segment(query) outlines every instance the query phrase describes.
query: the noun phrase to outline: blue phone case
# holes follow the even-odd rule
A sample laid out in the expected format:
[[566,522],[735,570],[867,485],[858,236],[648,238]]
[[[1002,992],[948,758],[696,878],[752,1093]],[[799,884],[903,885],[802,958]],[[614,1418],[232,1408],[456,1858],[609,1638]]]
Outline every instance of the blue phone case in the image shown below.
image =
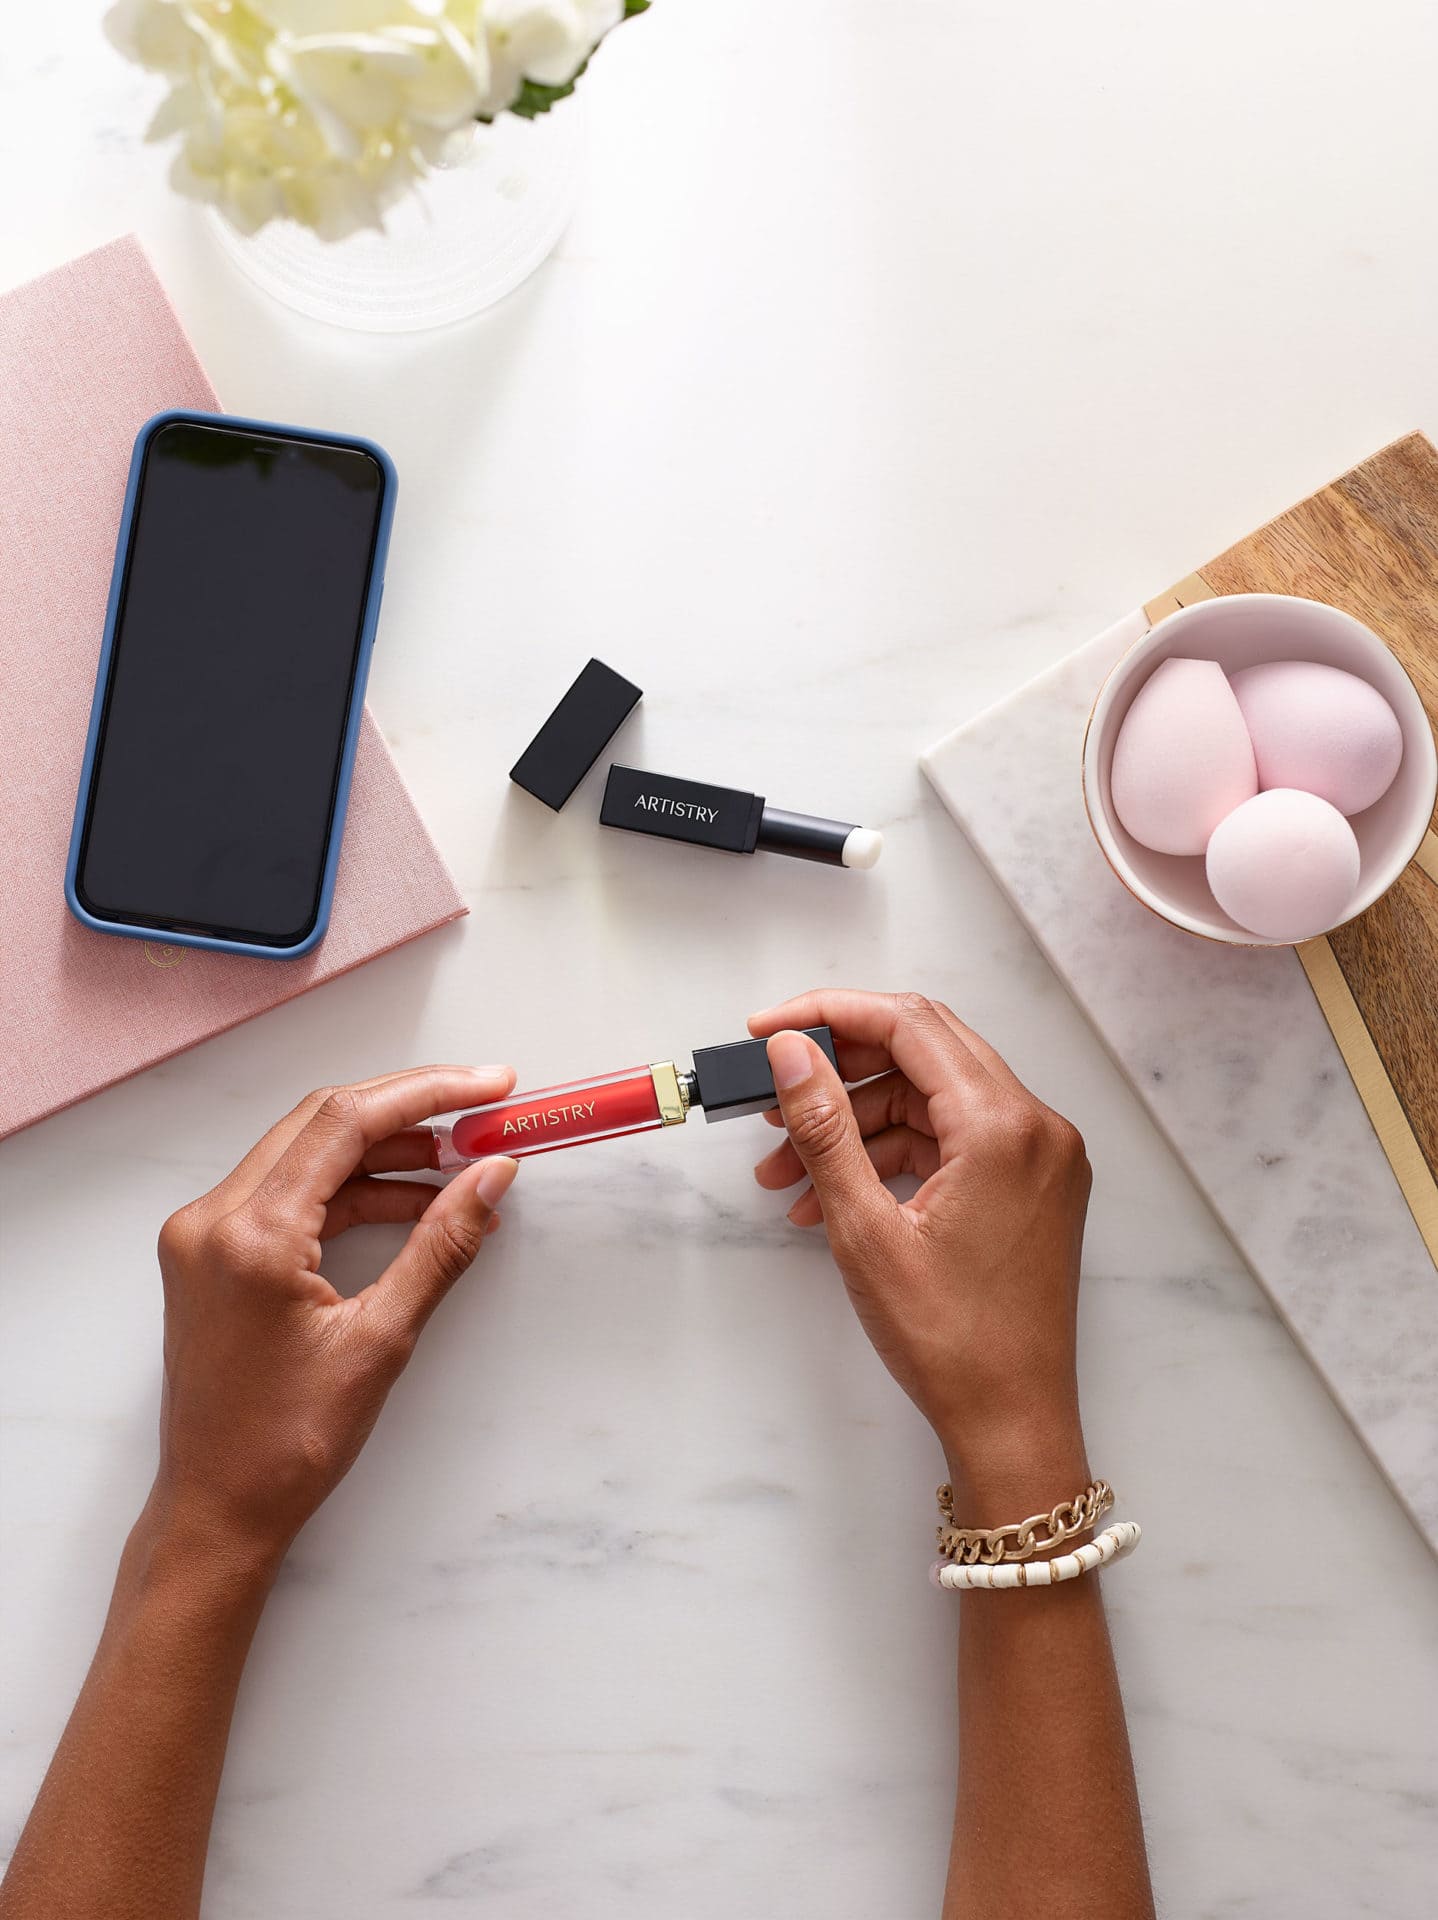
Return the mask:
[[[124,500],[65,876],[65,896],[70,912],[86,926],[120,936],[271,959],[294,959],[312,951],[323,939],[328,928],[371,655],[378,625],[388,547],[397,493],[397,476],[392,460],[376,443],[359,436],[329,433],[236,416],[174,408],[156,414],[143,424],[136,438]],[[120,597],[146,446],[156,429],[177,421],[221,424],[252,432],[271,433],[313,442],[358,448],[379,464],[384,481],[369,589],[363,612],[359,651],[345,730],[315,927],[299,945],[279,947],[102,919],[90,913],[79,901],[76,884],[82,837],[115,638]]]

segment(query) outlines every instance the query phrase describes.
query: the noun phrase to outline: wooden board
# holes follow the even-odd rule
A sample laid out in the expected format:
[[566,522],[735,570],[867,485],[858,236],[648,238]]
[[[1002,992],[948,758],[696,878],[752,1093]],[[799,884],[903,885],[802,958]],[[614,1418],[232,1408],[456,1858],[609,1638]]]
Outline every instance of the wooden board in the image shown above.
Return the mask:
[[[1378,632],[1405,665],[1438,728],[1438,451],[1423,435],[1414,433],[1390,446],[1231,548],[1145,608],[1153,623],[1185,604],[1227,593],[1272,592],[1305,596],[1342,608]],[[1299,949],[1300,958],[1429,1250],[1438,1266],[1438,835],[1431,831],[1418,858],[1385,897],[1347,927]]]

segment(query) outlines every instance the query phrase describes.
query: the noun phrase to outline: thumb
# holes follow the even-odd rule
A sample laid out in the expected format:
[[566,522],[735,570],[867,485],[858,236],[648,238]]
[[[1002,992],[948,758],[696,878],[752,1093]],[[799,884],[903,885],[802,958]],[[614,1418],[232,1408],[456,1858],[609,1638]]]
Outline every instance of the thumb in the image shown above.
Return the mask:
[[867,1154],[846,1089],[826,1056],[806,1035],[784,1030],[767,1041],[767,1054],[788,1136],[811,1180],[831,1238],[872,1219],[876,1207],[888,1196]]
[[472,1264],[488,1232],[498,1223],[496,1209],[518,1172],[518,1162],[507,1157],[489,1158],[463,1170],[438,1194],[417,1222],[399,1255],[374,1286],[391,1310],[392,1319],[416,1336],[443,1297]]

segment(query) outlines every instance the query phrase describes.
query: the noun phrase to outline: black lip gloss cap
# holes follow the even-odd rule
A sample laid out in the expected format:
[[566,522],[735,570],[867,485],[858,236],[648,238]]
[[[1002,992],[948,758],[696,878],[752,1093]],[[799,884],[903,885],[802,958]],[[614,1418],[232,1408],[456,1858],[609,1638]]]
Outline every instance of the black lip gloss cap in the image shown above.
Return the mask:
[[642,690],[596,658],[590,659],[510,771],[510,779],[557,812],[562,808],[642,695]]
[[[702,1105],[707,1121],[734,1118],[767,1110],[777,1105],[777,1095],[767,1055],[767,1042],[761,1038],[695,1050],[690,1104]],[[821,1048],[837,1072],[837,1063],[831,1030],[826,1026],[801,1030]]]

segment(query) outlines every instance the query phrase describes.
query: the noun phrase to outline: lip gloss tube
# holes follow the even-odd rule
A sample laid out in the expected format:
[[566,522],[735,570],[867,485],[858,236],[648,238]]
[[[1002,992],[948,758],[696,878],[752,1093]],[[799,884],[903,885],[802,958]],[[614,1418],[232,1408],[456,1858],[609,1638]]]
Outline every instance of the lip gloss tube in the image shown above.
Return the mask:
[[432,1165],[446,1172],[491,1154],[521,1157],[683,1123],[689,1102],[674,1063],[667,1061],[589,1080],[553,1086],[464,1113],[451,1122],[435,1124]]
[[[776,1095],[764,1040],[750,1040],[695,1051],[693,1069],[682,1070],[671,1060],[521,1094],[431,1124],[430,1167],[450,1172],[491,1154],[522,1157],[683,1124],[694,1107],[703,1108],[707,1122],[761,1111],[776,1104]],[[822,1027],[805,1030],[833,1063],[835,1059],[831,1030]]]

